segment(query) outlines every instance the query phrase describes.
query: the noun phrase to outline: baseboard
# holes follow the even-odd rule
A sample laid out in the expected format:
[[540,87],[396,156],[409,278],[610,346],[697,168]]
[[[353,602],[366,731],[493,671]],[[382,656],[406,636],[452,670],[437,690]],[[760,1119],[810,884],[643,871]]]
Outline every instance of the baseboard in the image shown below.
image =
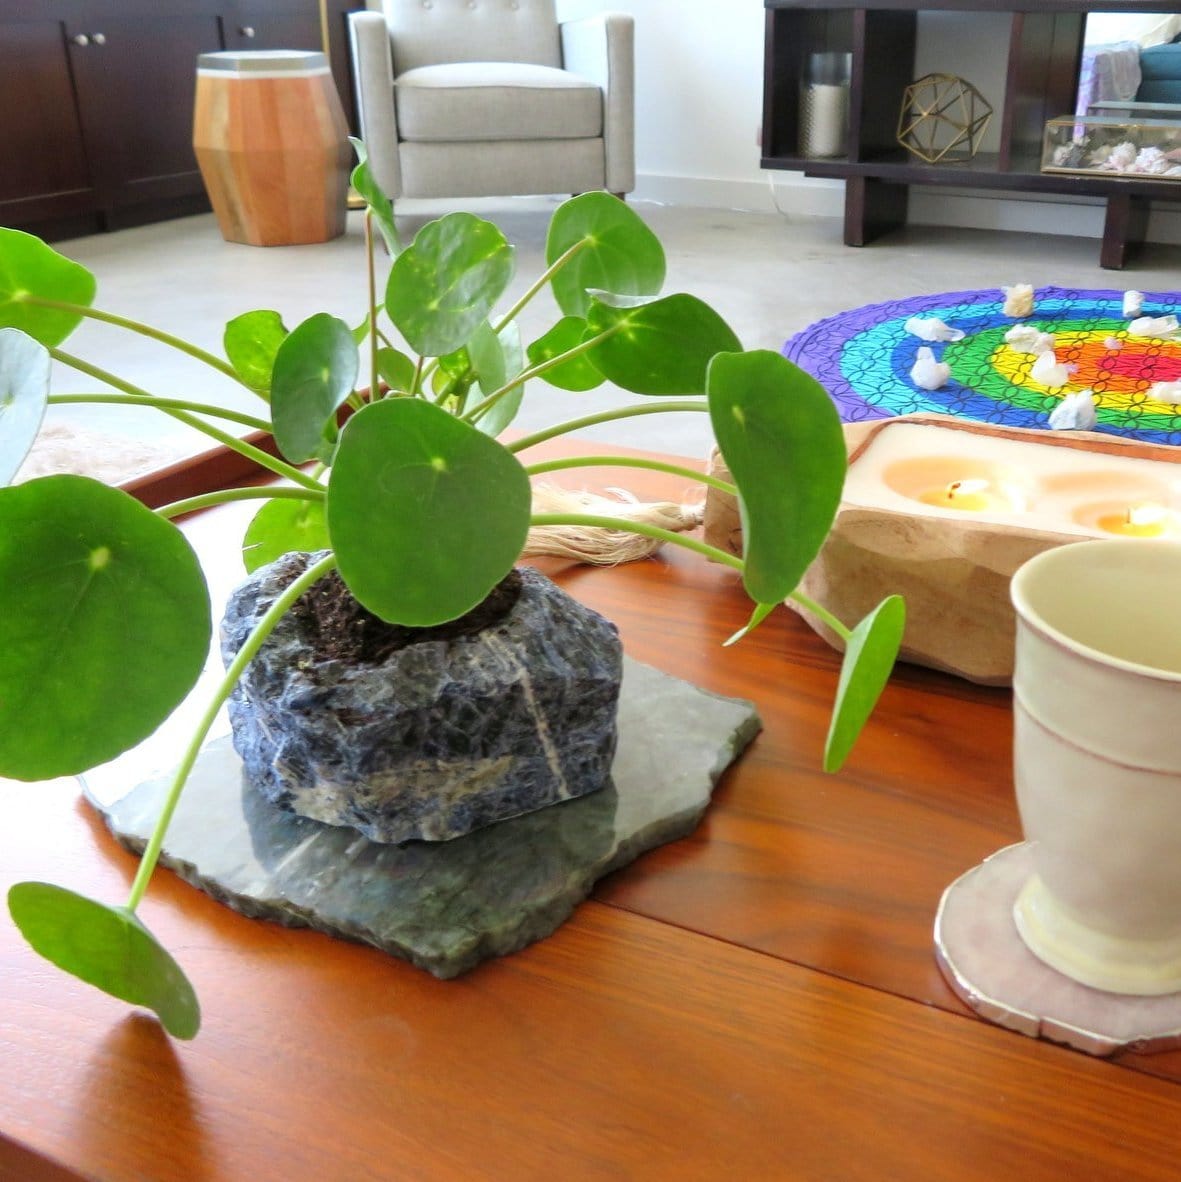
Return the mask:
[[[912,224],[965,227],[1101,239],[1105,219],[1102,199],[1050,195],[996,196],[969,190],[924,188],[917,185],[911,188],[910,219]],[[786,216],[840,216],[843,181],[807,177],[796,173],[767,170],[762,180],[732,180],[660,174],[639,174],[633,198],[666,204],[780,213]],[[1163,244],[1181,244],[1181,207],[1154,203],[1147,240]],[[1181,183],[1177,200],[1181,204]]]

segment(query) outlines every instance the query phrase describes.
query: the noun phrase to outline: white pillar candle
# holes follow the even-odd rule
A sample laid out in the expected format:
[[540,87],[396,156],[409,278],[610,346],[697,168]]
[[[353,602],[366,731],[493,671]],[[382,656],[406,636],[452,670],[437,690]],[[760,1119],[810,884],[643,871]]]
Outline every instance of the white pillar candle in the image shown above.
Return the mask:
[[1139,456],[1101,453],[1055,443],[1056,434],[1018,439],[925,423],[896,422],[884,425],[850,464],[843,495],[845,503],[922,515],[964,516],[1080,536],[1169,537],[1181,532],[1181,464]]
[[846,154],[846,132],[848,101],[848,86],[841,84],[815,84],[806,84],[802,92],[801,115],[801,154],[810,157],[833,157]]

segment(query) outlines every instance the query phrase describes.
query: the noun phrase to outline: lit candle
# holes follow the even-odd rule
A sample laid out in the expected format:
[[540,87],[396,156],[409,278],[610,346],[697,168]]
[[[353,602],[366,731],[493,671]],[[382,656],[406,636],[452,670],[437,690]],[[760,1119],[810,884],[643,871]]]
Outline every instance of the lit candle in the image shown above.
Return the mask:
[[974,478],[953,480],[942,487],[928,490],[920,494],[917,499],[924,504],[967,512],[981,512],[988,511],[1011,512],[1023,509],[1022,498],[1014,495],[1011,489],[996,485],[985,479]]
[[1131,537],[1160,537],[1171,531],[1172,521],[1171,515],[1162,505],[1151,503],[1130,505],[1124,513],[1105,514],[1099,517],[1096,524],[1107,533]]

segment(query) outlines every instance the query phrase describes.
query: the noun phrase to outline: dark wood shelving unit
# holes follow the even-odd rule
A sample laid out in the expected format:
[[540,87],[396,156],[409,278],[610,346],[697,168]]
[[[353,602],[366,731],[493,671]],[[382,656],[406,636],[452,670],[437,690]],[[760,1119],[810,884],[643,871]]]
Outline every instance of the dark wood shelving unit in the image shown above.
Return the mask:
[[[870,7],[855,7],[837,0],[765,0],[766,18],[762,167],[845,180],[844,241],[859,247],[906,222],[910,185],[953,186],[987,190],[1103,197],[1107,206],[1100,265],[1119,270],[1143,242],[1151,201],[1181,201],[1181,182],[1044,173],[1039,169],[1045,122],[1074,109],[1087,13],[1096,6],[1083,0],[935,0],[879,0]],[[919,13],[930,11],[998,12],[1011,15],[1005,96],[997,113],[1001,128],[999,149],[961,164],[929,165],[909,155],[896,141],[897,120],[905,88],[914,78]],[[810,158],[799,155],[800,87],[808,54],[831,51],[851,54],[850,105],[847,155],[839,158]],[[1177,11],[1177,0],[1107,1],[1102,10],[1168,14]]]

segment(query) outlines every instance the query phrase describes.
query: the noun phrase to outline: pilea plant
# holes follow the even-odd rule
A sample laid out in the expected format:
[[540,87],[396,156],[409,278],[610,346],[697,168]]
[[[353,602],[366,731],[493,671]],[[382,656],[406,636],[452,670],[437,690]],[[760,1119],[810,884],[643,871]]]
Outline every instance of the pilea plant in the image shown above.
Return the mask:
[[[388,202],[372,184],[362,150],[354,184],[367,200],[369,315],[358,329],[321,313],[288,330],[274,310],[249,311],[225,326],[224,357],[94,307],[96,279],[85,269],[24,232],[0,229],[0,775],[30,782],[89,770],[143,741],[192,689],[210,648],[211,602],[199,561],[172,519],[195,508],[248,497],[261,500],[243,547],[248,570],[291,550],[328,551],[274,603],[226,672],[179,761],[171,791],[124,905],[109,906],[48,883],[20,882],[9,893],[11,915],[33,948],[58,966],[128,1002],[151,1008],[173,1036],[191,1038],[199,1026],[199,1004],[186,976],[137,916],[176,802],[217,712],[283,612],[334,566],[359,602],[387,622],[424,627],[456,618],[480,602],[516,563],[532,523],[630,528],[738,569],[754,606],[745,634],[787,597],[805,603],[847,641],[824,758],[826,770],[839,768],[881,691],[901,641],[902,602],[892,596],[851,630],[795,589],[833,524],[847,465],[842,433],[832,402],[812,379],[775,352],[746,352],[718,313],[690,294],[660,295],[666,266],[661,244],[633,210],[608,194],[583,194],[558,207],[547,230],[547,269],[505,313],[493,314],[513,274],[513,250],[495,225],[464,212],[431,221],[401,250]],[[110,388],[82,399],[151,405],[254,460],[281,481],[263,487],[227,488],[152,511],[120,490],[80,476],[60,475],[11,484],[49,405],[68,398],[49,394],[51,362],[70,367]],[[530,476],[559,467],[606,462],[652,468],[736,490],[744,516],[742,559],[652,525],[578,514],[532,514]],[[153,394],[62,348],[74,328],[88,316],[123,327],[204,362],[259,395],[257,416]],[[535,444],[594,423],[655,412],[707,413],[735,486],[671,464],[617,456],[523,464]],[[528,381],[578,392],[607,381],[643,397],[634,404],[501,443]],[[548,287],[561,314],[549,331],[523,348],[516,321],[521,308]],[[282,458],[275,459],[224,428],[226,424],[271,430]],[[378,302],[374,239],[380,231],[392,257],[383,301]]]

